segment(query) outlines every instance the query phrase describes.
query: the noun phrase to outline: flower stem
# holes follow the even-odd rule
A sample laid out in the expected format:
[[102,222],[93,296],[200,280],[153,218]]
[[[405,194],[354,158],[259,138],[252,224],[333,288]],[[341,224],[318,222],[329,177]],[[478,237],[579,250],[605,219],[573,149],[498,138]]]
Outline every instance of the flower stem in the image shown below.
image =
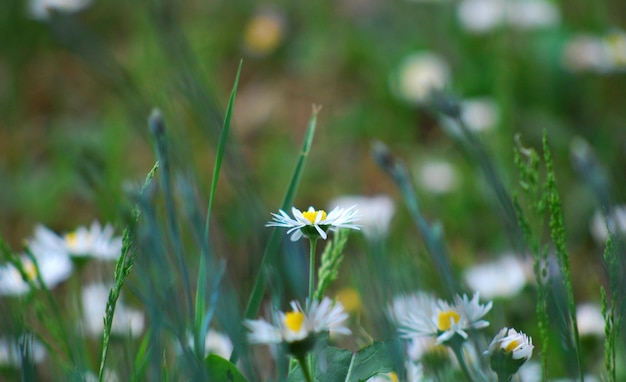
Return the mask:
[[299,364],[301,368],[306,381],[309,382],[313,382],[311,375],[309,371],[308,365],[304,355],[302,356],[296,357]]
[[466,377],[467,381],[472,382],[473,380],[470,372],[464,359],[462,352],[461,344],[459,343],[457,344],[451,344],[450,346],[452,349],[457,359],[462,370]]
[[307,305],[307,310],[312,305],[314,291],[315,263],[316,247],[317,239],[312,237],[310,240],[310,252],[309,283],[309,289]]
[[498,380],[498,382],[510,382],[512,379],[512,375],[504,373],[499,373],[497,374]]

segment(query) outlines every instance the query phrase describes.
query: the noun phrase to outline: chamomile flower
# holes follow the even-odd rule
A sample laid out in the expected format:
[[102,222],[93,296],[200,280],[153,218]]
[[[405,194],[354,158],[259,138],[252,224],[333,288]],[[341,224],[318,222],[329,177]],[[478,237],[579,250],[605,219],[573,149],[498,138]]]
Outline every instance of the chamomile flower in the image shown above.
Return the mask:
[[297,353],[308,352],[314,344],[316,333],[328,332],[349,335],[350,331],[344,324],[348,316],[340,302],[333,302],[330,298],[326,297],[320,301],[315,300],[307,312],[304,311],[299,303],[295,301],[291,301],[291,311],[276,313],[274,325],[262,319],[244,321],[244,325],[249,329],[248,340],[251,344],[277,344],[282,343],[287,344],[290,352],[295,355],[302,355]]
[[67,233],[63,237],[66,248],[71,256],[80,257],[88,256],[108,260],[115,260],[120,256],[122,248],[122,238],[113,236],[114,232],[112,226],[108,224],[103,227],[95,220],[89,228],[85,227],[80,227],[74,231]]
[[[85,333],[92,337],[100,337],[104,329],[104,325],[103,318],[105,315],[106,306],[111,286],[97,283],[84,286],[82,292],[83,318],[82,322]],[[139,310],[126,306],[120,298],[116,304],[116,309],[111,329],[113,334],[124,336],[129,334],[133,337],[138,337],[143,331],[145,324],[144,314]]]
[[507,254],[491,262],[476,265],[468,269],[464,273],[464,278],[469,287],[478,292],[483,296],[490,299],[497,298],[510,298],[516,295],[524,288],[527,283],[527,278],[524,264],[513,254]]
[[50,254],[43,256],[36,256],[37,267],[29,257],[25,256],[20,256],[20,261],[28,281],[24,279],[18,269],[12,264],[10,264],[0,267],[0,295],[7,295],[16,296],[24,294],[30,290],[29,281],[34,282],[34,285],[38,286],[38,276],[40,276],[47,288],[53,288],[67,279],[71,275],[73,267],[71,260],[67,256],[55,254]]
[[479,294],[475,293],[471,300],[465,295],[457,295],[453,304],[440,300],[432,300],[428,303],[422,299],[420,304],[403,316],[399,317],[400,331],[401,337],[408,339],[424,336],[433,336],[437,337],[436,344],[445,344],[456,335],[463,340],[468,338],[467,330],[480,329],[489,325],[488,321],[481,318],[490,311],[493,303],[479,304]]
[[485,353],[491,356],[490,362],[491,368],[500,376],[509,377],[516,373],[519,369],[527,360],[531,358],[533,349],[532,339],[522,332],[518,332],[512,328],[509,329],[505,327],[495,336],[488,349]]
[[371,240],[386,237],[389,231],[390,223],[395,211],[395,207],[393,199],[386,195],[380,195],[371,197],[357,195],[359,196],[345,196],[339,197],[331,201],[330,206],[346,208],[349,206],[360,205],[359,216],[359,220],[360,226],[365,237]]
[[279,227],[288,228],[287,235],[292,234],[291,240],[296,241],[305,236],[310,239],[316,239],[320,237],[325,240],[327,237],[327,230],[335,231],[340,228],[359,229],[361,228],[353,222],[358,221],[356,205],[346,209],[339,207],[334,208],[328,215],[325,210],[317,210],[313,207],[309,207],[307,211],[301,211],[294,207],[292,209],[293,219],[284,210],[279,210],[279,214],[272,213],[273,219],[265,225],[268,227]]

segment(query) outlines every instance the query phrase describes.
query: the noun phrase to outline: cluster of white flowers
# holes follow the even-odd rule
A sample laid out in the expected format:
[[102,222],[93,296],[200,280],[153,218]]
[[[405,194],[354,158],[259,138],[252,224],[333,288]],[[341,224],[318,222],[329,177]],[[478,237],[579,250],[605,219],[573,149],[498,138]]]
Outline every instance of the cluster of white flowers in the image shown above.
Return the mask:
[[29,282],[37,286],[40,278],[48,288],[53,288],[70,277],[73,270],[72,259],[80,259],[93,258],[105,260],[115,260],[120,256],[122,247],[122,238],[113,236],[113,227],[109,225],[102,228],[98,222],[94,222],[89,228],[81,227],[74,231],[61,236],[41,225],[36,226],[32,237],[27,240],[27,245],[34,258],[24,255],[19,257],[22,268],[24,272],[25,279],[17,268],[12,264],[0,265],[0,295],[22,295],[30,290]]
[[470,288],[478,292],[484,297],[488,299],[501,298],[509,298],[514,296],[520,292],[526,285],[528,280],[528,272],[523,262],[516,256],[512,254],[505,254],[494,261],[475,265],[464,272],[464,279]]
[[603,36],[598,36],[582,33],[576,35],[569,39],[564,48],[562,55],[562,63],[565,68],[573,72],[590,72],[603,74],[617,72],[622,72],[626,70],[626,32],[619,30],[614,30]]
[[559,10],[554,3],[546,0],[516,0],[512,1],[502,0],[462,0],[459,4],[457,10],[457,15],[461,24],[468,32],[475,33],[487,33],[497,28],[505,26],[521,29],[535,29],[548,27],[556,25],[560,22],[560,14]]

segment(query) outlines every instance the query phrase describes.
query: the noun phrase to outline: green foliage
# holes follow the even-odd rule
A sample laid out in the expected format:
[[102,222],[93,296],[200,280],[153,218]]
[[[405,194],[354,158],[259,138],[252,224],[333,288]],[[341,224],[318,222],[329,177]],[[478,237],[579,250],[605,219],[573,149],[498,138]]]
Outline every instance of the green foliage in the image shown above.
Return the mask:
[[[315,365],[314,381],[358,382],[363,381],[377,374],[391,372],[396,365],[392,357],[394,344],[391,340],[386,342],[375,342],[355,353],[348,350],[338,348],[325,344],[319,347],[318,351],[314,353],[313,360],[313,365]],[[288,378],[288,382],[301,382],[305,380],[300,367],[295,365],[290,371]]]
[[209,354],[205,360],[205,365],[207,372],[207,381],[214,382],[245,382],[247,381],[234,364],[223,358],[214,354]]

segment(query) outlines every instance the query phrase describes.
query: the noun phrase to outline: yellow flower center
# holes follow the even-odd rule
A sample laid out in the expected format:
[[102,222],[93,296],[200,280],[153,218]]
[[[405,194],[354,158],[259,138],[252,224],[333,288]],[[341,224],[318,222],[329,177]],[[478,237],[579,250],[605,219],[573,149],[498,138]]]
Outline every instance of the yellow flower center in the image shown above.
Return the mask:
[[317,216],[318,212],[321,212],[321,220],[325,220],[327,216],[326,212],[324,210],[321,210],[317,211],[308,211],[302,212],[303,216],[308,220],[309,220],[311,224],[314,224]]
[[70,232],[64,236],[65,241],[69,247],[75,247],[77,244],[77,236],[75,232]]
[[442,331],[449,331],[453,323],[455,324],[459,322],[461,316],[457,312],[453,311],[444,311],[439,313],[438,318],[438,329]]
[[394,382],[399,382],[399,379],[396,373],[395,372],[391,372],[389,375],[391,381]]
[[513,340],[504,348],[505,352],[510,352],[514,350],[514,349],[520,345],[520,344],[517,340]]
[[259,15],[252,19],[247,26],[244,35],[244,41],[248,49],[255,54],[261,54],[268,53],[278,46],[282,39],[283,30],[279,20],[276,16],[266,15]]
[[305,318],[304,313],[297,311],[287,312],[285,316],[284,321],[287,328],[292,331],[296,332],[300,331],[304,322]]
[[33,263],[29,261],[24,263],[23,264],[23,268],[26,275],[30,280],[36,280],[37,276],[37,269]]

